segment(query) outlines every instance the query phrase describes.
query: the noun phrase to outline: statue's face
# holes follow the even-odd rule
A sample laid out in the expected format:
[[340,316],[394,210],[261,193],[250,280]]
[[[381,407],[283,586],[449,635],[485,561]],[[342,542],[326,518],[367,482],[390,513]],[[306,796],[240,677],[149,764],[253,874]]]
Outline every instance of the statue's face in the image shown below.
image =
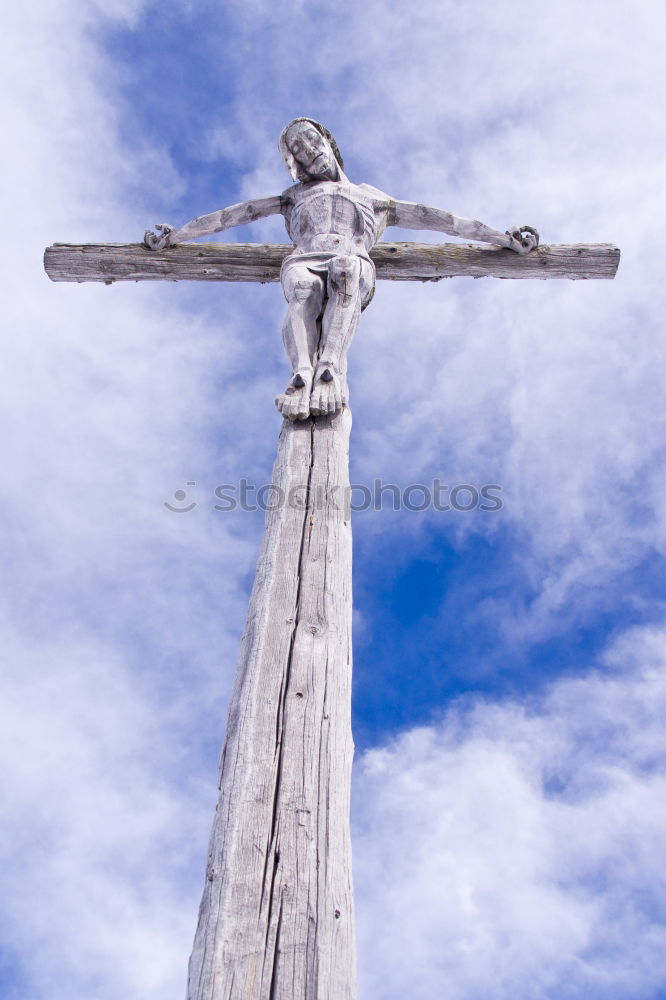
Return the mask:
[[314,126],[307,122],[298,122],[289,129],[285,137],[286,145],[298,163],[311,178],[319,179],[328,176],[335,177],[337,173],[337,163],[330,145],[327,140]]

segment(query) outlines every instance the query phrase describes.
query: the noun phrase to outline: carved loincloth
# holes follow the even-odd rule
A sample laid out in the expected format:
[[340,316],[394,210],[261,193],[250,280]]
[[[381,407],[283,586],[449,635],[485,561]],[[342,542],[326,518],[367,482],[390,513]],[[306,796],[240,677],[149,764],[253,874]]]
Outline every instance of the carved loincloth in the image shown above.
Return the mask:
[[361,264],[359,287],[361,298],[361,310],[365,309],[372,299],[375,291],[375,265],[367,254],[338,254],[328,251],[316,252],[294,253],[285,258],[281,266],[280,279],[284,287],[284,280],[289,270],[298,266],[305,267],[311,272],[323,278],[326,283],[328,279],[328,267],[331,261],[341,256],[354,256],[358,258]]

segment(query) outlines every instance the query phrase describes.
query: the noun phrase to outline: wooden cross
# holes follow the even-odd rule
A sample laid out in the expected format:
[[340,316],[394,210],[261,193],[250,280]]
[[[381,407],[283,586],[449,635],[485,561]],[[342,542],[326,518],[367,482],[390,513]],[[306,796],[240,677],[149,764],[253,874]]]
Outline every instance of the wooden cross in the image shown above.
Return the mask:
[[[362,309],[373,295],[375,279],[436,281],[458,275],[510,278],[614,278],[620,250],[608,244],[539,247],[536,231],[524,226],[503,233],[425,206],[395,201],[373,187],[349,183],[337,145],[326,128],[309,119],[295,119],[283,132],[279,145],[296,184],[279,196],[244,203],[195,220],[178,230],[162,225],[160,236],[147,232],[144,244],[79,246],[56,244],[45,251],[45,268],[53,281],[187,280],[268,282],[281,279],[289,307],[282,334],[293,368],[288,387],[275,401],[284,416],[272,481],[281,502],[267,512],[265,533],[252,592],[220,768],[220,793],[211,838],[203,897],[189,971],[188,1000],[354,1000],[356,993],[349,804],[353,744],[351,730],[351,525],[343,494],[348,486],[348,447],[351,422],[346,383],[346,355]],[[258,244],[178,245],[183,241],[279,212],[283,213],[294,247]],[[376,243],[385,225],[437,230],[486,242],[491,246]]]

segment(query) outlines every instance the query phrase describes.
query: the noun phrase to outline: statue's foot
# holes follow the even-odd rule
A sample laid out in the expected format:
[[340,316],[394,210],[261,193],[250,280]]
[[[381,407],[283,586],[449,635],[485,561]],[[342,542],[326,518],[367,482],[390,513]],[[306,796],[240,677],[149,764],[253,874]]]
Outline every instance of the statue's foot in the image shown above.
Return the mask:
[[278,409],[286,419],[295,420],[304,420],[310,416],[310,398],[313,381],[313,372],[311,368],[301,368],[294,373],[287,386],[286,391],[276,397],[275,402]]
[[320,361],[316,370],[310,400],[310,411],[314,416],[335,414],[346,404],[348,395],[345,376],[340,373],[337,367],[330,362]]

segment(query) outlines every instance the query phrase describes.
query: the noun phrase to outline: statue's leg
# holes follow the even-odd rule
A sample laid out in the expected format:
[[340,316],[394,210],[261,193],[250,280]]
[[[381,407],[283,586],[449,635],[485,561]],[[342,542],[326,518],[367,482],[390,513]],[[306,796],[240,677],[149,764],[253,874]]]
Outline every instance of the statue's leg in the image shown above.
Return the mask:
[[325,294],[325,286],[323,278],[313,273],[305,265],[291,264],[284,272],[282,278],[283,289],[288,303],[288,310],[282,329],[284,345],[292,366],[293,373],[284,393],[277,396],[275,402],[282,415],[289,419],[306,419],[310,414],[310,397],[313,379],[313,363],[319,335],[318,320],[322,310]]
[[349,401],[346,376],[347,364],[347,352],[357,327],[361,310],[371,297],[374,289],[374,270],[371,264],[362,258],[350,255],[335,257],[328,265],[327,300],[322,320],[321,346],[313,384],[310,406],[311,414],[318,415],[336,412]]

